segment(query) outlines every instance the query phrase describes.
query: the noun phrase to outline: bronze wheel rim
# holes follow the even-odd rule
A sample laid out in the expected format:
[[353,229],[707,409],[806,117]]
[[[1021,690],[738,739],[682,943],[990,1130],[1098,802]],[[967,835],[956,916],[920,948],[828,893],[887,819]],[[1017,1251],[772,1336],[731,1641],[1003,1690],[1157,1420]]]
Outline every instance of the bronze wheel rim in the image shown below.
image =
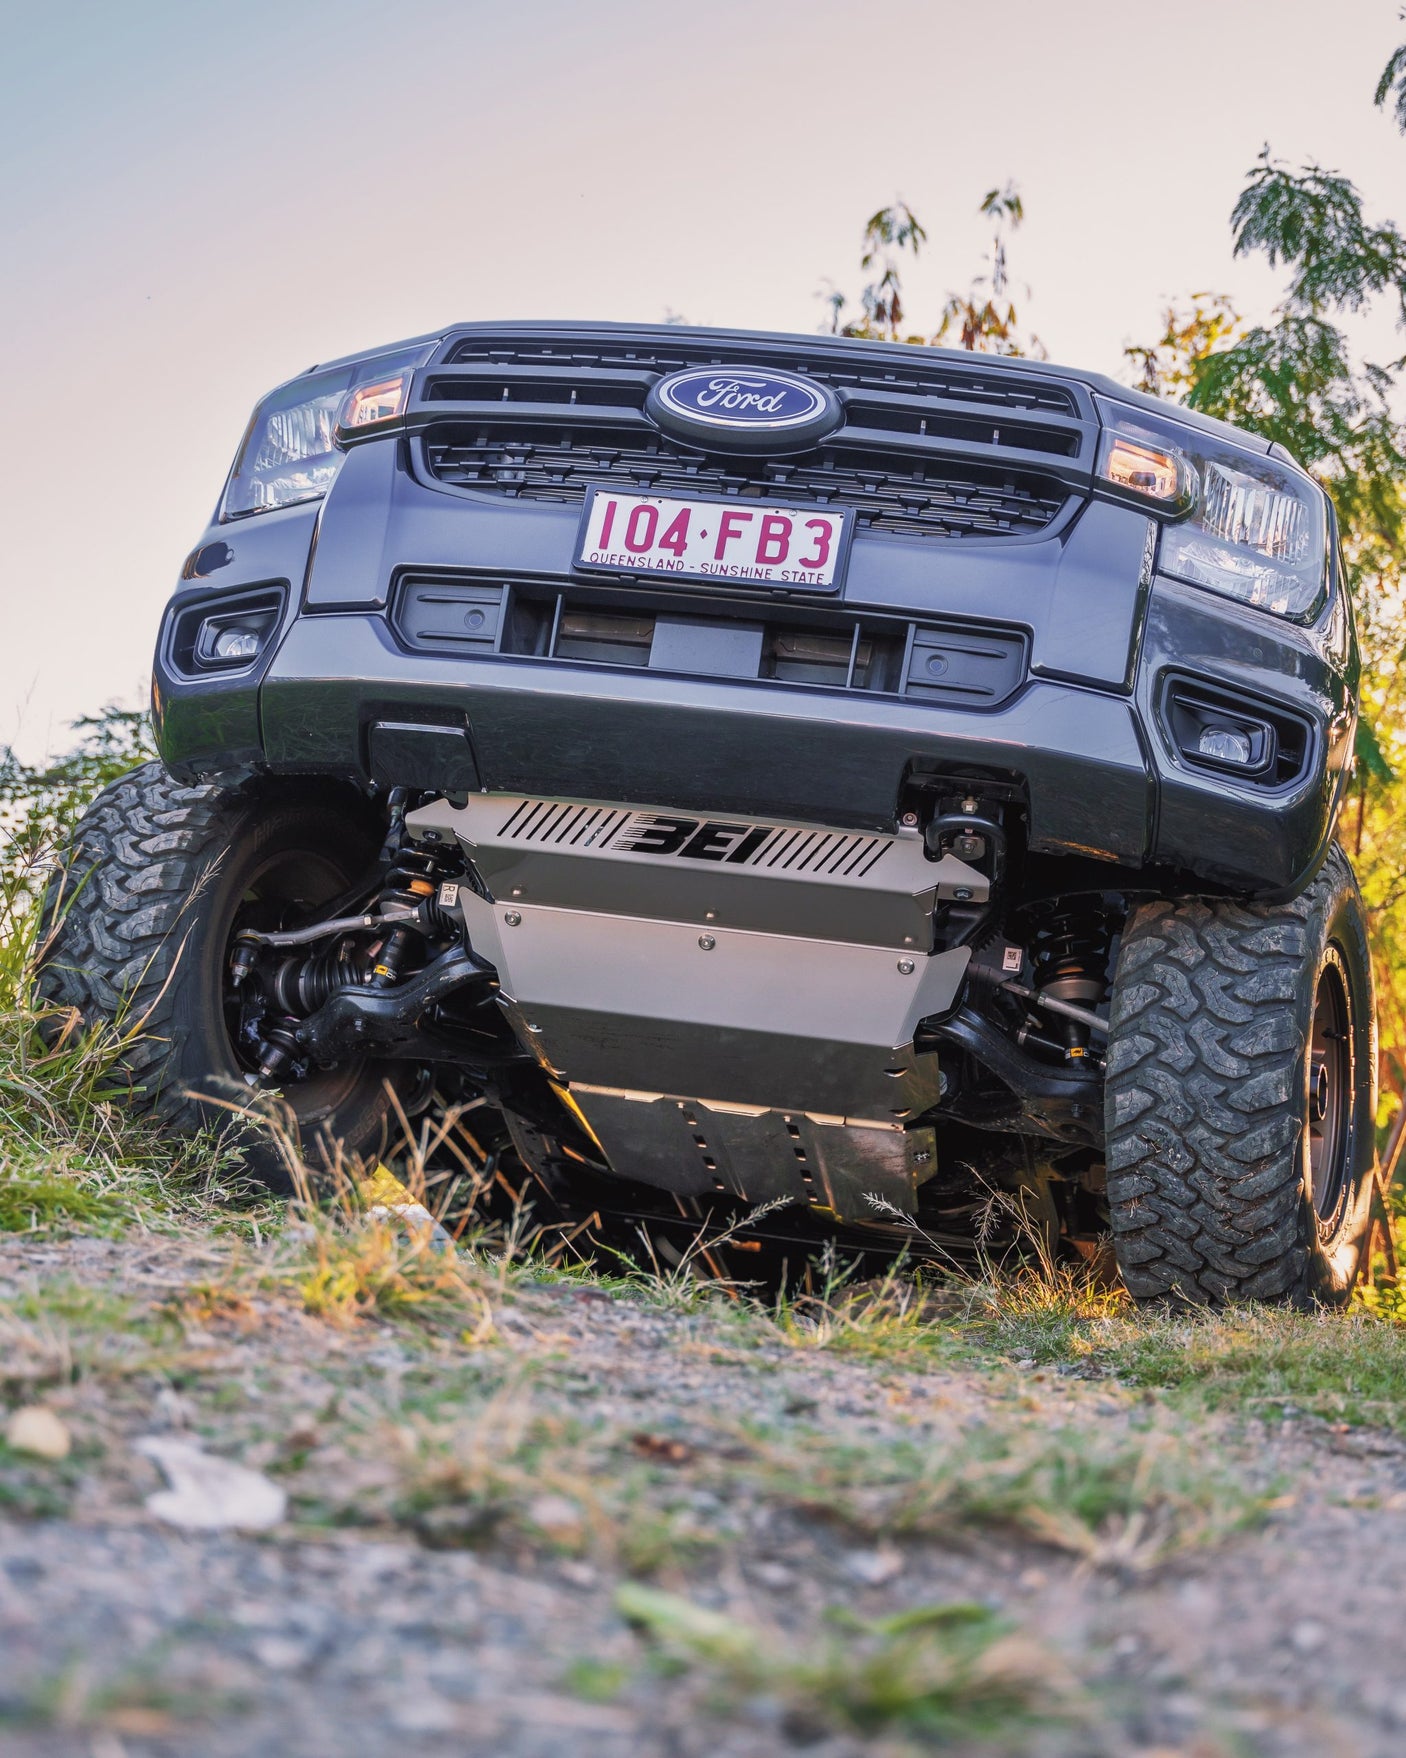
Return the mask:
[[1355,1077],[1351,1003],[1345,969],[1335,946],[1330,948],[1316,985],[1306,1073],[1307,1147],[1309,1192],[1321,1231],[1331,1234],[1339,1220],[1349,1189],[1354,1129],[1353,1108]]

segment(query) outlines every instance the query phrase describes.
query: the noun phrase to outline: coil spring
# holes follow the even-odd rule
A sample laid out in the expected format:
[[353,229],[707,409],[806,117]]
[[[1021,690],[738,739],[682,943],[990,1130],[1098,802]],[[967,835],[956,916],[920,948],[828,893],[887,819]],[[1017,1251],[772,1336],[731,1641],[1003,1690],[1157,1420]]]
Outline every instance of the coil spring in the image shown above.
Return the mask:
[[397,854],[389,872],[382,893],[382,904],[395,903],[410,907],[416,906],[434,894],[445,870],[447,850],[417,846],[402,848]]
[[1068,1001],[1092,1005],[1101,999],[1106,989],[1106,975],[1110,944],[1110,929],[1102,910],[1090,901],[1052,906],[1035,927],[1030,948],[1036,988]]
[[381,898],[382,906],[395,904],[412,909],[424,905],[427,924],[441,932],[452,932],[457,924],[438,904],[438,890],[441,882],[455,876],[460,867],[457,851],[449,847],[417,845],[400,848],[387,875]]

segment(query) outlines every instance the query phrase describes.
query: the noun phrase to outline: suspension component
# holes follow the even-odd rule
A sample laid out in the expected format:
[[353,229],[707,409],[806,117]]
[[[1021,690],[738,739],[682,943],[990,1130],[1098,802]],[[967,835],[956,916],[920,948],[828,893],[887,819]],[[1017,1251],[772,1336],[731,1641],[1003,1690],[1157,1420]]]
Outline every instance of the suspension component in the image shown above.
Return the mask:
[[274,973],[270,985],[274,1000],[289,1013],[300,1019],[323,1005],[338,988],[366,984],[372,969],[372,949],[359,946],[347,935],[331,946],[305,956],[285,958]]
[[1049,1004],[1049,1011],[1056,1016],[1063,1033],[1065,1060],[1078,1061],[1087,1056],[1090,1027],[1078,1012],[1093,1013],[1106,993],[1111,936],[1106,912],[1096,899],[1076,899],[1047,906],[1037,919],[1030,949],[1037,1005]]
[[393,912],[378,912],[334,918],[299,930],[268,932],[245,928],[238,932],[231,958],[231,976],[236,983],[241,982],[252,968],[259,948],[289,948],[310,945],[338,934],[346,934],[357,930],[383,927],[393,920],[418,920],[418,911],[401,907]]
[[1090,1009],[1059,999],[1047,991],[1042,993],[1012,979],[1004,978],[1001,973],[974,962],[969,968],[969,976],[992,984],[1005,992],[1038,1005],[1047,1011],[1082,1023],[1092,1032],[1107,1037],[1109,1028],[1107,1020]]
[[383,911],[398,906],[414,909],[435,896],[440,882],[451,875],[458,859],[450,848],[431,845],[409,845],[401,848],[394,856],[381,893],[380,903]]
[[[306,1033],[310,1021],[335,1014],[352,1038],[380,1036],[402,1046],[415,1038],[414,1022],[445,993],[481,981],[481,969],[462,946],[457,918],[438,904],[439,885],[462,869],[455,847],[414,846],[405,841],[404,796],[392,799],[391,826],[382,855],[387,874],[372,908],[357,916],[339,916],[300,928],[271,931],[248,928],[238,931],[229,953],[229,981],[239,994],[241,1042],[247,1046],[255,1084],[274,1085],[306,1072],[309,1042],[325,1052],[326,1027]],[[378,999],[390,990],[406,990],[404,1002],[414,1013],[403,1018],[401,1004]],[[455,961],[470,959],[464,972]]]
[[288,1073],[290,1066],[304,1054],[298,1042],[296,1034],[299,1021],[287,1016],[272,1022],[263,1021],[262,1036],[258,1045],[257,1083],[265,1086],[275,1084]]
[[[417,927],[423,924],[442,930],[449,924],[436,904],[439,883],[449,875],[455,857],[448,847],[403,846],[395,854],[380,900],[383,909],[415,910],[418,918]],[[372,967],[369,986],[379,989],[391,988],[399,981],[403,966],[412,946],[415,930],[405,926],[396,926],[388,934]]]

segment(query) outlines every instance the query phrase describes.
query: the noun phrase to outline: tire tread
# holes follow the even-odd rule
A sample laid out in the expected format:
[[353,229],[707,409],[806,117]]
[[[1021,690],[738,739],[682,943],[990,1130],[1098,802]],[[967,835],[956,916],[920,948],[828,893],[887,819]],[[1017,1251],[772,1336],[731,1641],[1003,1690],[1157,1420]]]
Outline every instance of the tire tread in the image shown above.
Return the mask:
[[106,786],[94,799],[78,825],[63,867],[52,876],[43,903],[43,936],[35,988],[41,1001],[90,1025],[107,1021],[129,1036],[115,1070],[126,1080],[128,1102],[176,1133],[195,1132],[203,1121],[198,1103],[179,1080],[169,1078],[179,1060],[174,1024],[175,986],[171,979],[192,924],[191,904],[216,869],[229,841],[231,815],[239,799],[239,789],[179,783],[157,762],[149,762]]
[[1260,905],[1196,899],[1147,903],[1136,909],[1125,927],[1112,1003],[1106,1082],[1108,1191],[1115,1247],[1125,1283],[1136,1300],[1218,1305],[1231,1300],[1302,1300],[1310,1269],[1298,1164],[1303,1115],[1301,1067],[1305,1033],[1288,1006],[1300,993],[1313,924],[1356,879],[1335,845],[1310,885],[1291,902]]

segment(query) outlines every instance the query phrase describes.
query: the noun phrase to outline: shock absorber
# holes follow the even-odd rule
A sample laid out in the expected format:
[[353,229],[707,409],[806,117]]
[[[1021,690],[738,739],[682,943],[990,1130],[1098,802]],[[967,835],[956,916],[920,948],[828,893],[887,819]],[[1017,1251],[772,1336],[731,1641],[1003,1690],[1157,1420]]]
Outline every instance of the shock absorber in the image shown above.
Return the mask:
[[[449,925],[438,910],[436,900],[439,883],[449,874],[454,857],[449,848],[426,846],[402,846],[395,856],[379,901],[383,909],[388,905],[420,910],[433,926],[442,928]],[[371,987],[390,988],[398,979],[407,954],[416,937],[416,929],[402,925],[391,928],[372,969]]]
[[[1094,1010],[1105,995],[1111,936],[1107,917],[1093,899],[1053,904],[1036,922],[1030,949],[1034,972],[1034,986],[1038,996]],[[1066,1060],[1077,1061],[1088,1055],[1089,1027],[1066,1015],[1051,1015],[1063,1039]]]

